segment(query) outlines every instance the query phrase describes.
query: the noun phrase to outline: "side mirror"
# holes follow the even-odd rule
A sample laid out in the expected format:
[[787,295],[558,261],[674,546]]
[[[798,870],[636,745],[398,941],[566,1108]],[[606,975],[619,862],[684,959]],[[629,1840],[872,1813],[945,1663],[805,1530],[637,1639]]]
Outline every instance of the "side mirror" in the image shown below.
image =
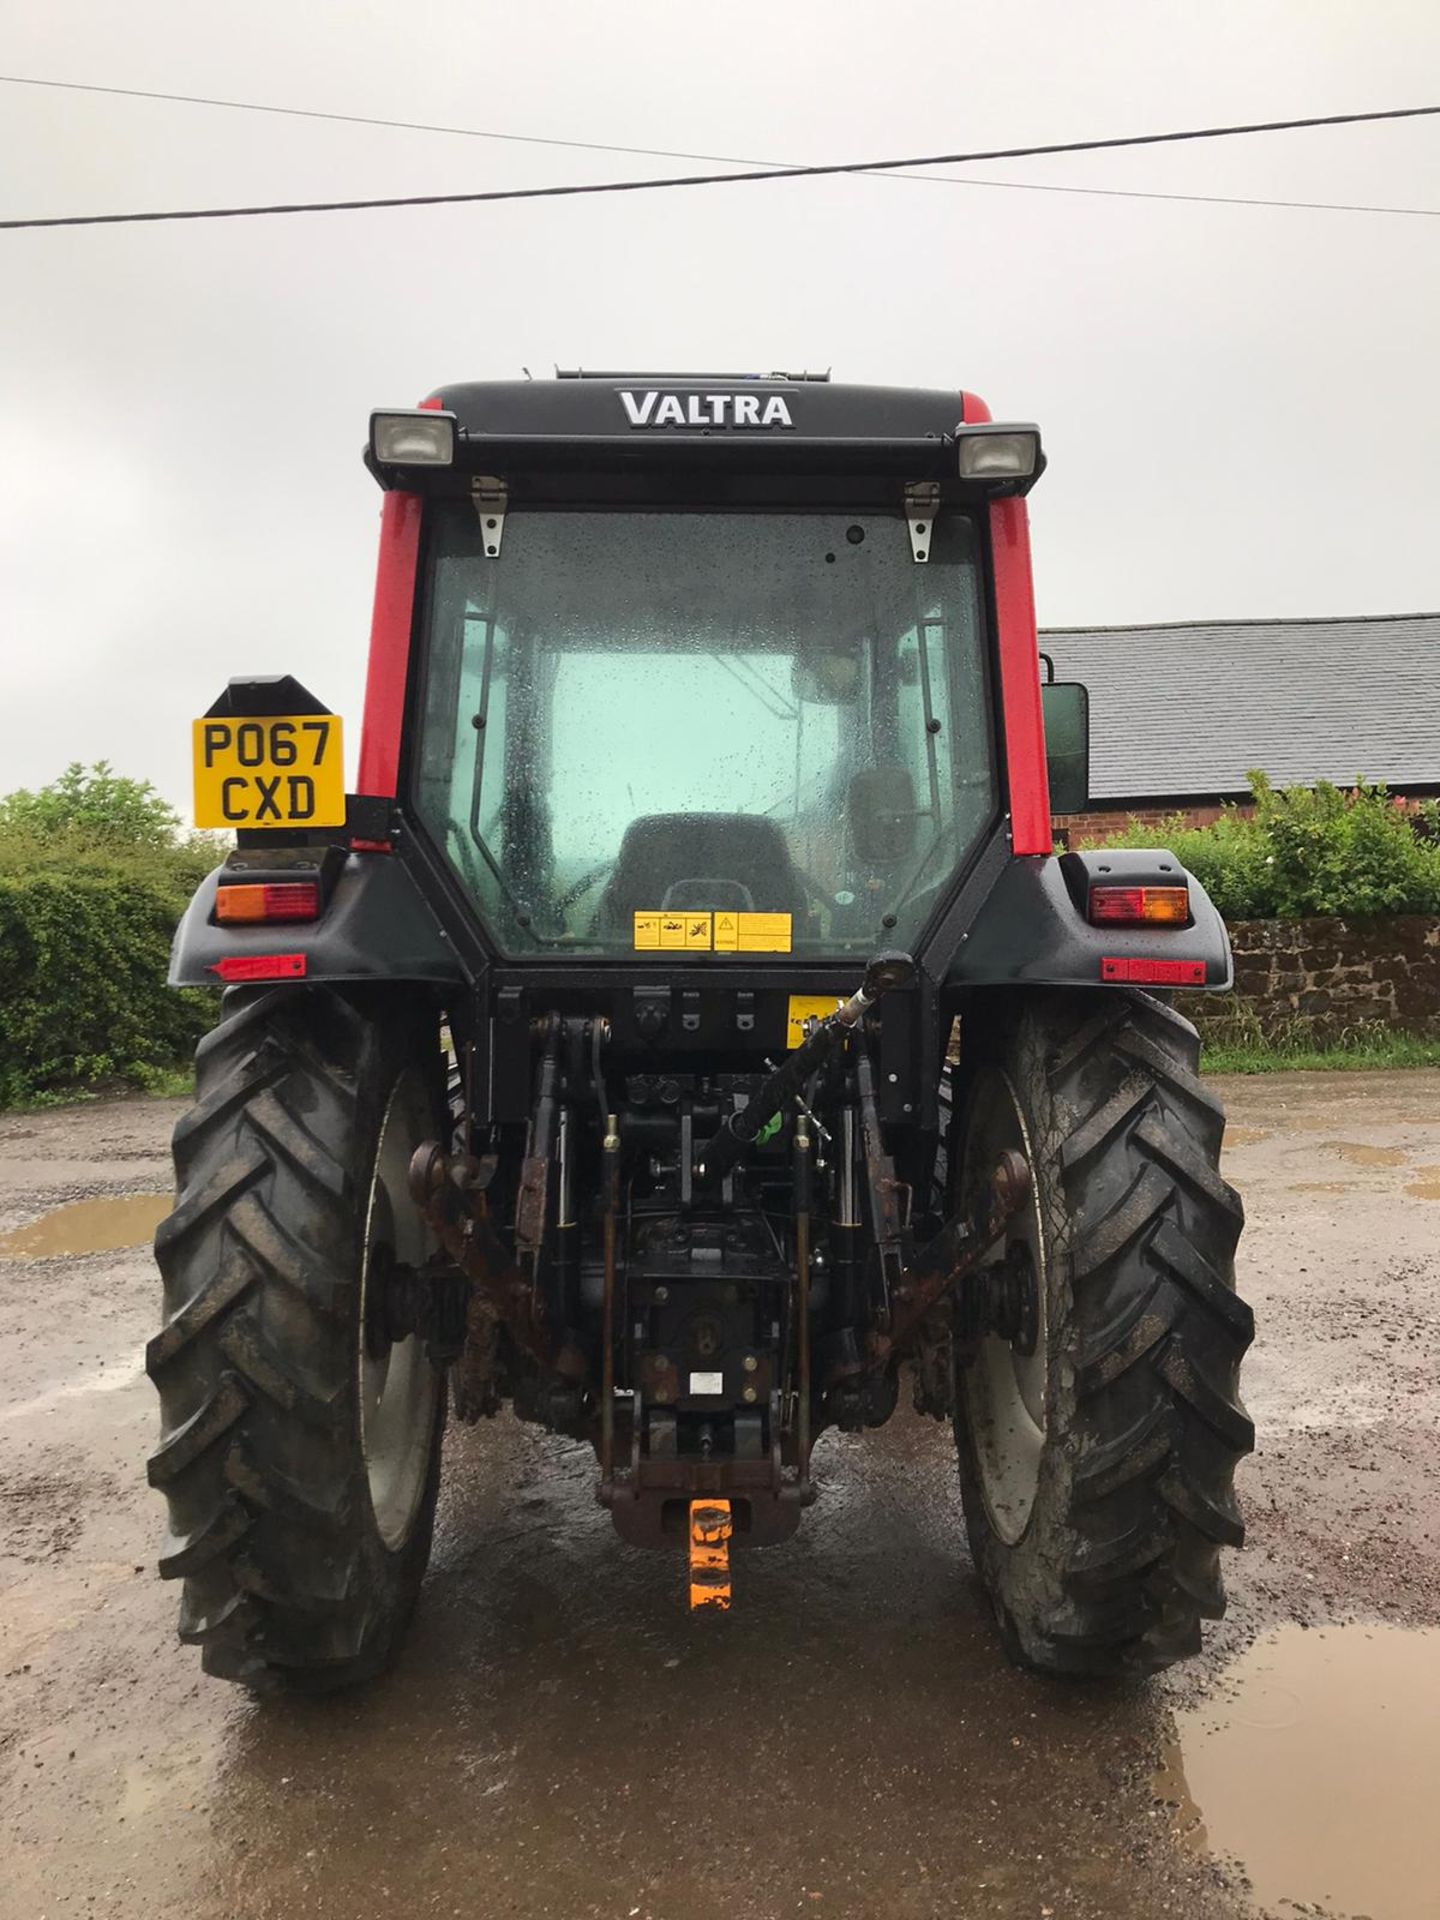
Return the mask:
[[1088,690],[1083,684],[1050,682],[1041,686],[1051,810],[1059,815],[1082,812],[1088,804],[1089,741]]

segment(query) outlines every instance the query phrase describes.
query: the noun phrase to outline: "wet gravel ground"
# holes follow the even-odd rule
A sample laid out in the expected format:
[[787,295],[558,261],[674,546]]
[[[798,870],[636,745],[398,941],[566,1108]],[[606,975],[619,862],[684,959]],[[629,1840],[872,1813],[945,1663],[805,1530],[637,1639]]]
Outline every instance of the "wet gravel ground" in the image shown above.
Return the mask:
[[[157,1414],[139,1359],[158,1307],[148,1248],[107,1246],[104,1210],[79,1216],[96,1252],[47,1256],[45,1214],[78,1199],[162,1192],[176,1104],[130,1100],[0,1119],[0,1292],[6,1307],[0,1410],[0,1919],[434,1915],[760,1920],[795,1914],[1236,1920],[1259,1910],[1223,1825],[1191,1802],[1183,1768],[1189,1728],[1245,1730],[1238,1660],[1279,1626],[1331,1633],[1344,1621],[1419,1629],[1440,1618],[1440,1073],[1231,1080],[1227,1171],[1248,1202],[1240,1279],[1261,1327],[1244,1384],[1261,1443],[1241,1475],[1251,1544],[1230,1562],[1231,1610],[1199,1661],[1159,1681],[1122,1690],[1061,1688],[1013,1672],[1001,1657],[963,1547],[947,1434],[910,1416],[861,1441],[826,1435],[816,1455],[824,1493],[792,1544],[737,1559],[735,1612],[717,1620],[686,1617],[677,1563],[623,1547],[595,1502],[589,1452],[510,1421],[450,1432],[437,1548],[409,1646],[397,1670],[365,1695],[328,1703],[257,1702],[200,1675],[194,1652],[173,1642],[175,1590],[154,1576],[162,1513],[143,1481]],[[1290,1820],[1331,1818],[1320,1787],[1285,1800]],[[1434,1665],[1440,1636],[1415,1634],[1416,1659]],[[1312,1911],[1336,1911],[1298,1885],[1283,1892]],[[145,1208],[116,1214],[124,1238]]]

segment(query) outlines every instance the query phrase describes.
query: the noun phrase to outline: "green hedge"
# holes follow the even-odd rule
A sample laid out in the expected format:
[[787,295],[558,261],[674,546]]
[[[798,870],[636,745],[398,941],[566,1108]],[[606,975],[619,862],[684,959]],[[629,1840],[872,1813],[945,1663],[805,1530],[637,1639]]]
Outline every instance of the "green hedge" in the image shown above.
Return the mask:
[[202,992],[176,993],[165,984],[170,941],[196,877],[193,862],[105,860],[90,852],[73,860],[17,859],[15,847],[0,845],[0,1106],[114,1079],[140,1084],[187,1057],[214,1017],[214,996]]
[[1165,845],[1199,880],[1223,915],[1230,919],[1295,918],[1323,915],[1357,918],[1399,913],[1440,915],[1440,810],[1433,802],[1419,808],[1401,807],[1382,787],[1361,783],[1347,791],[1323,782],[1312,788],[1273,789],[1262,772],[1248,775],[1256,807],[1252,816],[1231,808],[1210,828],[1186,828],[1180,816],[1157,825],[1136,825],[1100,844],[1141,847]]
[[71,769],[49,788],[0,797],[0,1107],[112,1082],[146,1085],[186,1060],[215,1015],[215,995],[203,992],[176,993],[165,984],[172,931],[200,879],[224,854],[204,836],[181,836],[173,813],[148,784],[122,779],[103,766]]

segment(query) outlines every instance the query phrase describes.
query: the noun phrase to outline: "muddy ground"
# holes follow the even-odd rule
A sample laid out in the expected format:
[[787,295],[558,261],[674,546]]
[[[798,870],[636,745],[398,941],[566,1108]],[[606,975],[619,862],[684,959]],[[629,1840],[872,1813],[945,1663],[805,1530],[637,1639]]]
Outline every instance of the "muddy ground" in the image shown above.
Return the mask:
[[1241,1477],[1251,1542],[1230,1564],[1231,1611],[1197,1664],[1125,1691],[1056,1688],[1005,1666],[968,1566],[946,1433],[907,1416],[864,1443],[827,1435],[816,1456],[825,1492],[793,1544],[739,1560],[731,1616],[688,1619],[676,1564],[621,1546],[592,1497],[592,1462],[581,1449],[503,1420],[450,1434],[436,1555],[399,1670],[365,1695],[328,1703],[258,1702],[199,1675],[195,1654],[172,1640],[176,1592],[154,1576],[162,1510],[143,1482],[157,1411],[139,1362],[158,1307],[146,1240],[167,1182],[171,1102],[103,1103],[0,1120],[0,1296],[5,1304],[0,1419],[0,1907],[2,1919],[433,1915],[752,1920],[784,1915],[1141,1917],[1363,1912],[1382,1920],[1440,1913],[1434,1786],[1440,1756],[1440,1617],[1440,1073],[1273,1077],[1230,1082],[1227,1169],[1248,1203],[1240,1276],[1261,1328],[1244,1387],[1262,1439]]

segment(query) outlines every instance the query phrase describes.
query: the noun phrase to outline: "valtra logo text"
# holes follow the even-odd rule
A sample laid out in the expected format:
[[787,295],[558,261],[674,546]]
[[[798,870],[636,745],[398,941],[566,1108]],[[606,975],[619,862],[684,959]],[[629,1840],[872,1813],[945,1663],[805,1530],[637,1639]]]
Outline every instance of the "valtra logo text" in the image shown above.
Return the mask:
[[680,395],[653,390],[639,393],[621,390],[620,397],[631,428],[711,428],[716,426],[742,428],[794,428],[785,398],[752,393],[721,393]]

